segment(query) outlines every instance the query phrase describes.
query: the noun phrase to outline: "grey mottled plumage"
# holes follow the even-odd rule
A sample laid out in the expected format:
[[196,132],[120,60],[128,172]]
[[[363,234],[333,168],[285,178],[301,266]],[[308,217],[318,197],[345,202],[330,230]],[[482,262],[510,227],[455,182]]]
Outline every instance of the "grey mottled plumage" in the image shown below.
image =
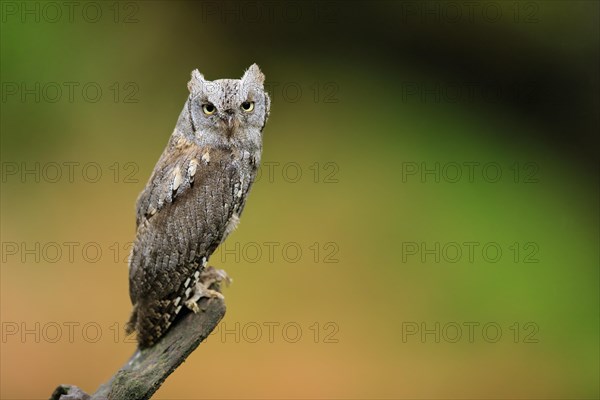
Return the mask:
[[176,127],[147,184],[137,200],[137,231],[129,263],[130,295],[134,308],[127,328],[128,332],[136,331],[139,345],[143,348],[153,345],[167,330],[184,306],[196,311],[195,300],[207,293],[198,281],[209,257],[237,224],[260,163],[262,144],[262,131],[269,115],[270,99],[263,86],[264,76],[255,63],[248,69],[240,80],[226,79],[208,81],[195,69],[188,87],[190,94],[179,117]]

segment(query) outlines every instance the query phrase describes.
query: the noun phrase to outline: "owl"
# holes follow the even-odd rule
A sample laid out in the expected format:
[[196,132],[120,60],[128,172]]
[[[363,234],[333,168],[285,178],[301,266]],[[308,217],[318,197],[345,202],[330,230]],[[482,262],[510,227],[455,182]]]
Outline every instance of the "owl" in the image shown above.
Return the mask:
[[234,229],[238,223],[260,163],[262,148],[262,132],[269,115],[270,99],[264,88],[264,75],[255,63],[238,79],[205,80],[198,70],[193,71],[188,86],[189,94],[175,128],[146,185],[137,200],[136,235],[129,261],[129,289],[133,310],[126,328],[128,333],[136,332],[139,348],[151,347],[165,334],[183,308],[198,312],[197,300],[203,297],[221,297],[220,293],[209,289],[210,282],[222,279],[217,273],[206,268],[208,258]]

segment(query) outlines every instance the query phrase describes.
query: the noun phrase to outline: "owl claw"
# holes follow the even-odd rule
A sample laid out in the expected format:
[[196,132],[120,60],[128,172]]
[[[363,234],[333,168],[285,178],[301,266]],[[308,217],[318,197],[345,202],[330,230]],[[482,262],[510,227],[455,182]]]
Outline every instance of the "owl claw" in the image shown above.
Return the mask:
[[213,298],[218,298],[223,300],[224,296],[218,291],[206,288],[203,284],[199,282],[196,286],[194,293],[190,299],[185,302],[186,307],[195,313],[199,313],[200,309],[197,303],[201,298],[209,298],[209,300]]
[[197,304],[193,299],[191,299],[185,302],[186,307],[190,309],[192,312],[197,313],[201,310],[200,309]]
[[206,298],[210,299],[215,298],[224,299],[224,296],[217,290],[209,289],[213,285],[224,281],[228,286],[233,280],[226,274],[224,270],[216,269],[213,267],[207,267],[202,273],[199,280],[196,284],[192,296],[183,304],[195,313],[199,312],[200,310],[197,303],[201,298]]

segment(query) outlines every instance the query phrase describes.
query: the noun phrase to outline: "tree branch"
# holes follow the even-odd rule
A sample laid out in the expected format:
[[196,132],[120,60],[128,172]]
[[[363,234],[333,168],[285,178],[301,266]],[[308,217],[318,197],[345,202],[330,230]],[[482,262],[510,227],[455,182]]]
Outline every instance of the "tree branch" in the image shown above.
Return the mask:
[[138,349],[124,366],[106,383],[100,386],[98,390],[92,395],[88,395],[76,386],[68,385],[59,385],[51,396],[50,400],[102,400],[149,399],[167,378],[197,347],[216,327],[225,314],[226,309],[224,301],[218,298],[207,299],[203,297],[198,304],[202,311],[196,314],[190,312],[182,318],[168,330],[167,334],[155,345],[142,351]]

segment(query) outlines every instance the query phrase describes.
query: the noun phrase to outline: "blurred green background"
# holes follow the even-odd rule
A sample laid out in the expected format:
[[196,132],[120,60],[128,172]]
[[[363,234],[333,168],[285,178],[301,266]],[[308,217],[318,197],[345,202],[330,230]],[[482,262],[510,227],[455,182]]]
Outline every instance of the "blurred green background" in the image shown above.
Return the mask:
[[598,131],[599,5],[592,1],[488,2],[120,2],[2,2],[1,83],[2,224],[0,397],[14,399],[47,398],[59,383],[72,383],[91,393],[116,371],[135,348],[121,333],[130,310],[127,275],[128,243],[134,238],[134,203],[174,127],[185,98],[190,71],[196,67],[209,79],[240,77],[249,64],[257,62],[265,73],[272,100],[271,117],[264,132],[264,168],[252,191],[240,227],[210,261],[229,272],[235,283],[225,291],[229,311],[220,326],[159,389],[156,399],[241,398],[599,398]]

